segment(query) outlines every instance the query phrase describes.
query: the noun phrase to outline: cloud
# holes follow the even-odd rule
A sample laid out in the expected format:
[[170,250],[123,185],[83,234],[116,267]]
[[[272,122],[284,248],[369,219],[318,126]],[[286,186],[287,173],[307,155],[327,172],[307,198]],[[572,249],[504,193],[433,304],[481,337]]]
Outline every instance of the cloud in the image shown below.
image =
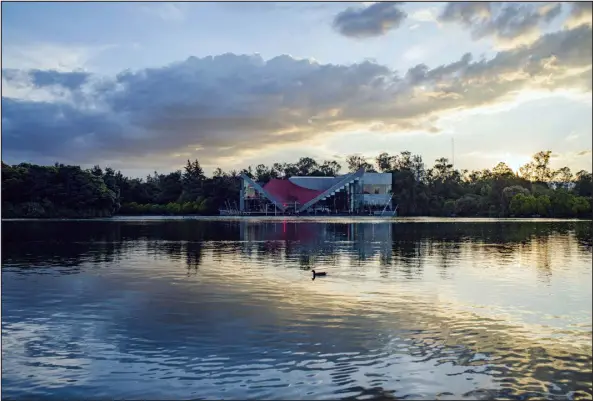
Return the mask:
[[31,77],[34,85],[39,87],[57,85],[65,87],[66,89],[73,90],[81,86],[89,79],[90,75],[89,73],[82,71],[75,71],[68,74],[64,74],[54,71],[32,70],[29,74]]
[[350,7],[336,15],[333,22],[333,27],[341,34],[347,37],[360,38],[366,38],[380,36],[386,34],[388,31],[397,29],[406,18],[407,14],[398,8],[399,2],[380,2],[364,7]]
[[[592,151],[591,149],[588,149],[580,151],[570,151],[559,153],[554,152],[551,156],[555,162],[554,164],[559,167],[566,164],[570,163],[574,167],[573,171],[577,171],[584,168],[588,169],[592,168],[590,166]],[[586,165],[581,164],[583,159],[583,158],[588,159],[589,167],[586,167]],[[575,167],[575,164],[578,166],[579,165],[583,167]]]
[[433,22],[437,20],[435,8],[428,8],[427,9],[423,9],[417,10],[411,13],[409,17],[413,20],[420,22]]
[[477,40],[487,37],[492,37],[500,44],[504,46],[514,46],[521,43],[532,42],[539,37],[541,26],[549,23],[559,16],[562,10],[562,3],[507,3],[485,2],[448,2],[437,20],[443,23],[454,23],[459,24],[470,31],[473,39]]
[[571,10],[568,18],[566,22],[567,27],[572,28],[583,24],[592,25],[592,11],[593,3],[589,1],[587,2],[575,2],[571,3]]
[[76,90],[82,87],[92,75],[83,71],[76,71],[64,73],[53,70],[33,70],[3,69],[2,74],[2,78],[3,98],[15,98],[35,102],[50,102],[72,100],[72,91]]
[[571,142],[577,140],[580,136],[580,135],[573,133],[572,133],[566,137],[565,140]]
[[183,21],[186,15],[185,11],[185,6],[183,3],[167,2],[162,2],[160,3],[156,2],[154,3],[145,4],[142,8],[143,11],[148,14],[154,16],[163,20],[167,22],[176,22]]
[[497,53],[493,58],[474,61],[469,53],[456,62],[433,68],[420,64],[401,74],[382,65],[367,61],[347,66],[317,63],[281,55],[267,61],[258,56],[228,54],[202,58],[191,57],[184,61],[161,67],[125,72],[109,78],[76,72],[40,71],[3,71],[3,149],[5,159],[89,164],[115,161],[130,168],[148,164],[155,166],[179,163],[178,155],[198,157],[206,164],[214,164],[221,160],[236,159],[263,150],[305,143],[321,136],[355,130],[385,132],[435,131],[439,119],[455,113],[509,101],[524,91],[573,90],[582,93],[591,91],[591,27],[583,25],[571,30],[565,30],[545,35],[530,45]]
[[12,46],[8,45],[3,47],[2,52],[2,56],[3,68],[11,68],[24,70],[28,69],[53,70],[62,72],[80,70],[86,69],[91,61],[100,54],[115,47],[114,45],[87,46],[67,46],[61,45],[36,43],[38,44],[24,45],[21,44]]

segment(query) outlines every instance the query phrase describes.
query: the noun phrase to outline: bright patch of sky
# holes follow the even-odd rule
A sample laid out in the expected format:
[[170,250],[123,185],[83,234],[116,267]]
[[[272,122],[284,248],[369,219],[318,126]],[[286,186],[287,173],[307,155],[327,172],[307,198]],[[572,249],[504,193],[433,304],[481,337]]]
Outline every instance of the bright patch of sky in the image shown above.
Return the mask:
[[[467,53],[472,53],[472,61],[489,60],[505,49],[490,35],[476,40],[463,24],[448,24],[438,20],[448,3],[407,3],[401,6],[407,16],[397,29],[389,29],[380,35],[359,38],[344,36],[336,31],[334,24],[337,15],[350,7],[373,7],[372,3],[128,3],[43,2],[39,3],[2,3],[2,44],[3,68],[22,70],[88,71],[99,76],[112,78],[126,70],[138,71],[148,68],[159,68],[187,60],[191,55],[200,58],[230,53],[238,55],[260,54],[265,61],[284,54],[296,59],[313,60],[321,65],[348,65],[368,60],[396,71],[401,78],[415,65],[424,64],[430,69],[458,61]],[[591,88],[577,96],[540,92],[533,98],[522,101],[510,100],[488,112],[447,111],[436,124],[441,133],[432,133],[412,128],[395,132],[375,132],[371,130],[337,131],[291,143],[245,153],[224,155],[204,162],[208,171],[219,165],[225,169],[241,168],[248,164],[294,161],[295,155],[344,158],[349,153],[363,153],[371,157],[383,151],[395,153],[406,149],[422,155],[428,164],[440,156],[450,157],[450,139],[456,137],[456,167],[470,169],[491,167],[499,161],[506,161],[515,169],[538,150],[550,149],[559,155],[553,162],[559,166],[563,163],[575,169],[591,169],[591,156],[576,156],[591,149]],[[148,159],[145,167],[121,161],[118,167],[140,175],[158,168],[172,169],[183,164],[188,155],[182,151],[167,152],[170,156],[152,164]],[[539,35],[561,31],[571,11],[566,2],[559,16],[540,27]],[[23,149],[13,152],[5,148],[5,161],[40,161],[40,156],[26,156]],[[5,96],[25,96],[23,85],[7,89]],[[5,123],[15,126],[16,116],[8,115]],[[209,150],[188,152],[197,158]],[[346,107],[343,102],[336,102],[338,110]],[[524,89],[518,86],[516,94],[520,95]],[[113,160],[106,155],[102,160]],[[28,134],[21,129],[20,135]]]

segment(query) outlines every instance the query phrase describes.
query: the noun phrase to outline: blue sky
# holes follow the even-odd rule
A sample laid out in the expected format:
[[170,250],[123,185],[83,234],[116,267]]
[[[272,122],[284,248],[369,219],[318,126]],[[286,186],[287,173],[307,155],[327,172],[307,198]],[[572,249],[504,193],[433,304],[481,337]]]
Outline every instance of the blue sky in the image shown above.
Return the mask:
[[275,161],[295,161],[300,155],[342,161],[347,154],[359,153],[372,158],[381,152],[397,153],[406,149],[422,155],[428,166],[439,156],[451,157],[451,137],[455,137],[455,163],[458,168],[482,169],[503,161],[516,169],[538,150],[553,150],[553,166],[591,170],[592,125],[591,88],[591,3],[402,3],[62,3],[2,3],[3,155],[4,162],[66,163],[111,165],[133,175],[178,169],[187,158],[199,158],[208,172],[219,166],[226,170]]

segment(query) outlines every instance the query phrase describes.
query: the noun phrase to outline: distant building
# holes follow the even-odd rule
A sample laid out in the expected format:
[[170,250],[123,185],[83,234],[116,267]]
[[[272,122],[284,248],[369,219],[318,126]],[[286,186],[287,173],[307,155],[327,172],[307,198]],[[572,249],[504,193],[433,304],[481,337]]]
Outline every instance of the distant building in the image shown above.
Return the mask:
[[255,182],[246,175],[242,175],[242,186],[239,203],[241,212],[253,212],[310,213],[368,213],[380,210],[393,210],[392,199],[392,173],[366,173],[363,168],[353,173],[331,177],[295,176],[288,179],[273,179],[264,184]]
[[567,190],[571,190],[577,185],[573,182],[548,182],[548,187],[551,189],[558,189],[562,188]]

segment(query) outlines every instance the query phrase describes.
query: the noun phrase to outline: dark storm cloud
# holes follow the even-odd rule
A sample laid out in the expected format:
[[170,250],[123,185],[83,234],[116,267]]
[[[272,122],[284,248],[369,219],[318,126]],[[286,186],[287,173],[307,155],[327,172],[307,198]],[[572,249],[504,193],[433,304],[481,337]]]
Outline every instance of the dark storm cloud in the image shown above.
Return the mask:
[[[316,63],[281,55],[265,62],[261,57],[229,54],[214,57],[194,58],[159,68],[123,72],[109,80],[93,76],[82,79],[79,73],[61,73],[60,78],[31,71],[3,74],[3,149],[5,158],[23,158],[88,164],[112,160],[122,160],[129,164],[156,165],[165,159],[170,165],[183,158],[196,156],[205,164],[214,163],[221,157],[241,156],[242,152],[262,150],[269,146],[296,143],[346,129],[368,129],[371,124],[380,123],[380,129],[391,132],[414,129],[436,130],[430,123],[446,113],[502,101],[521,90],[591,90],[591,26],[582,25],[574,29],[547,34],[529,45],[499,52],[492,59],[475,61],[469,53],[453,63],[432,68],[425,65],[415,66],[402,75],[380,64],[365,62],[348,66]],[[44,96],[33,97],[40,90]]]
[[384,35],[389,31],[397,29],[406,18],[407,14],[399,8],[400,2],[381,2],[365,7],[350,7],[336,15],[333,22],[334,28],[341,34],[348,37],[361,38],[365,38]]
[[438,19],[442,23],[456,23],[471,31],[472,38],[479,39],[490,36],[502,41],[510,41],[537,34],[540,27],[550,22],[560,15],[562,8],[562,3],[507,3],[485,2],[448,2]]

